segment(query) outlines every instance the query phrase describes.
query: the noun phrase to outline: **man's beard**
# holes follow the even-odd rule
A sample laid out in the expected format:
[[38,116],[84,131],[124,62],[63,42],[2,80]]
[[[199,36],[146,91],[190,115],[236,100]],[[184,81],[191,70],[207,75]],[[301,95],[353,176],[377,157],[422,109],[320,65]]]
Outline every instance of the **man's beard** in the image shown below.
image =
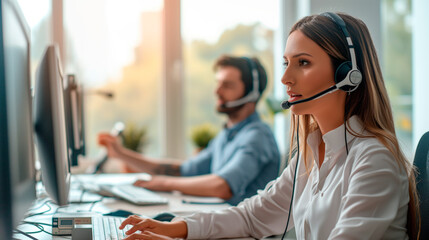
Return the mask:
[[229,116],[230,115],[232,115],[240,110],[245,104],[240,105],[235,107],[226,107],[223,105],[217,106],[216,109],[218,113],[223,113]]

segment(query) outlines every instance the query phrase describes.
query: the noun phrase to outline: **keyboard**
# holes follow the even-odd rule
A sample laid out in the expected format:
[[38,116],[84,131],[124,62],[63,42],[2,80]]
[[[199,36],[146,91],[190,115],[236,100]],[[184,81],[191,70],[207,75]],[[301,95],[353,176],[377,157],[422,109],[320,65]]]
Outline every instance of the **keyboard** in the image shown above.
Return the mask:
[[100,189],[108,192],[115,196],[125,200],[136,205],[159,205],[168,204],[168,199],[165,198],[149,190],[129,184],[125,184],[123,185],[100,185]]
[[119,230],[119,227],[124,220],[126,219],[124,218],[108,216],[100,216],[98,217],[93,217],[92,220],[92,232],[93,240],[120,240],[128,236],[124,233],[127,231],[132,227],[131,225],[127,225],[123,230]]

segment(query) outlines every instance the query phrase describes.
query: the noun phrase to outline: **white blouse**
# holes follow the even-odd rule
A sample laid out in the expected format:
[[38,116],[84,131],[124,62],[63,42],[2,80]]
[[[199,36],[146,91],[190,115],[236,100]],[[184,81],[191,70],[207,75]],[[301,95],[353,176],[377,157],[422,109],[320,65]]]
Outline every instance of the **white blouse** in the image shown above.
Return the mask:
[[[318,161],[311,160],[314,164],[308,175],[301,153],[299,164],[292,210],[289,228],[295,227],[297,239],[408,239],[406,232],[406,226],[409,197],[408,192],[408,178],[405,170],[401,168],[387,148],[374,138],[359,138],[347,133],[347,139],[349,151],[348,156],[345,149],[344,125],[325,134],[322,138],[325,143],[325,157],[322,165],[318,168]],[[269,183],[264,190],[251,198],[245,200],[236,207],[214,212],[200,212],[185,218],[188,229],[188,239],[228,238],[251,236],[255,238],[282,234],[286,224],[292,192],[293,173],[296,165],[295,157],[279,178]],[[318,149],[321,133],[317,131],[310,134],[307,141],[313,152],[313,159],[318,159]],[[348,120],[352,129],[359,133],[363,133],[361,121],[355,116]]]

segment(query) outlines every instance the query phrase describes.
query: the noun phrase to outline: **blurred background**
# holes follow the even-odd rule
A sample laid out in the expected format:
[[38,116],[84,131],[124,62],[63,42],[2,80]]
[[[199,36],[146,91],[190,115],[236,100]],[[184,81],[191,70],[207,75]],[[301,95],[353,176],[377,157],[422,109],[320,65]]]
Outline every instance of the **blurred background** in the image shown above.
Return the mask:
[[413,102],[428,102],[427,96],[413,96],[413,89],[419,86],[413,78],[413,55],[416,51],[413,36],[416,32],[415,8],[428,5],[422,1],[404,0],[365,0],[361,1],[319,0],[228,0],[91,0],[18,0],[32,30],[32,65],[35,69],[46,45],[52,42],[58,43],[65,74],[74,74],[85,90],[84,102],[87,158],[95,157],[100,150],[96,142],[97,133],[110,130],[116,122],[121,121],[143,130],[144,144],[139,150],[147,155],[185,158],[193,154],[197,147],[193,135],[198,127],[205,126],[214,131],[222,128],[224,119],[215,110],[213,62],[222,54],[257,56],[268,71],[269,84],[263,98],[258,107],[261,117],[273,128],[282,153],[288,152],[289,120],[288,111],[277,111],[266,103],[273,99],[280,101],[286,99],[285,89],[279,81],[284,70],[282,56],[289,29],[296,20],[311,13],[319,13],[327,10],[345,12],[362,19],[368,25],[377,48],[393,109],[397,133],[405,153],[411,160],[416,139],[420,137],[422,132],[416,111],[422,112],[425,108],[413,106]]

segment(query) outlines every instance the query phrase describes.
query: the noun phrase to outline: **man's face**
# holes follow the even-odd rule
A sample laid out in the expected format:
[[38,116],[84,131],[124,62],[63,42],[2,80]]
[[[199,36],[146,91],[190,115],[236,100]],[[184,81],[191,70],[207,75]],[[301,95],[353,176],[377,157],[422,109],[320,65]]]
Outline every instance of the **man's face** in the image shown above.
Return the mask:
[[218,98],[216,104],[217,111],[221,113],[231,113],[236,111],[242,107],[241,106],[230,108],[225,107],[224,104],[231,101],[237,100],[244,96],[245,89],[245,85],[241,79],[241,74],[240,70],[234,67],[230,66],[222,66],[217,69],[216,76],[217,86],[215,92]]

